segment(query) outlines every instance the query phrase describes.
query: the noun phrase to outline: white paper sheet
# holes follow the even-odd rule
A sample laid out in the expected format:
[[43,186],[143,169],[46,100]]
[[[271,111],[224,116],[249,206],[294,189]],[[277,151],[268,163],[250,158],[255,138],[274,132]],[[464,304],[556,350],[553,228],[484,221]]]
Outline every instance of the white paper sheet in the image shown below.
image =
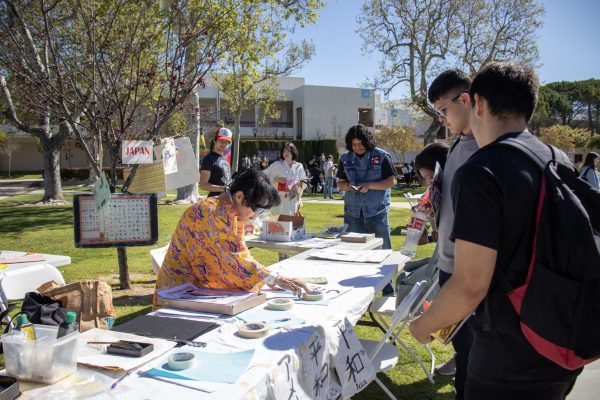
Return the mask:
[[313,258],[351,262],[358,262],[381,263],[391,254],[392,250],[355,250],[333,249],[324,249],[311,254],[310,257]]
[[[145,337],[131,334],[95,328],[81,333],[78,339],[77,356],[77,362],[94,367],[128,370],[136,368],[163,354],[175,346],[175,342],[169,341],[162,339]],[[115,342],[113,341],[126,340],[154,344],[154,350],[145,356],[141,357],[131,357],[105,353],[107,345],[102,345],[88,344],[88,342]]]

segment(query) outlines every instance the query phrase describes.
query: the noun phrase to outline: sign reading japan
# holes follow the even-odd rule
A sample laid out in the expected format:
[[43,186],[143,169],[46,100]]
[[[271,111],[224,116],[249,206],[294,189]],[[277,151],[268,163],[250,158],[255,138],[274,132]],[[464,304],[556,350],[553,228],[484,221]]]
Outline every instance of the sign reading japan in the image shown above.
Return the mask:
[[153,141],[131,140],[124,140],[122,143],[122,156],[121,154],[123,164],[151,164],[153,161]]

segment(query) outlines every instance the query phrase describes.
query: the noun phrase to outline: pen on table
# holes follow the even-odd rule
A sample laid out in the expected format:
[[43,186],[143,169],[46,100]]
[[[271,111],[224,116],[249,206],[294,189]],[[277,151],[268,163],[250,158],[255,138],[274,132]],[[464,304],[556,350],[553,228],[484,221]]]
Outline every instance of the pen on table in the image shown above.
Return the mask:
[[291,320],[291,318],[284,318],[280,319],[267,321],[260,321],[263,323],[268,324],[273,323],[277,323],[286,322]]
[[118,384],[123,380],[134,372],[134,369],[130,369],[126,374],[115,381],[111,386],[111,390],[115,389],[117,385]]

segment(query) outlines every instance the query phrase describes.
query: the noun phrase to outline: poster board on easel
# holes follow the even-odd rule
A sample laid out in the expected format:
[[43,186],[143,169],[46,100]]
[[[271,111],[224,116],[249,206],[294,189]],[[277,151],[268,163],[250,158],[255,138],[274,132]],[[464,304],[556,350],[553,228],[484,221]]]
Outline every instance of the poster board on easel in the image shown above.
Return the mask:
[[152,245],[158,243],[158,227],[157,198],[156,194],[112,194],[110,200],[100,211],[96,210],[94,196],[85,194],[74,195],[74,227],[75,247],[81,247],[96,248],[126,246],[139,246]]

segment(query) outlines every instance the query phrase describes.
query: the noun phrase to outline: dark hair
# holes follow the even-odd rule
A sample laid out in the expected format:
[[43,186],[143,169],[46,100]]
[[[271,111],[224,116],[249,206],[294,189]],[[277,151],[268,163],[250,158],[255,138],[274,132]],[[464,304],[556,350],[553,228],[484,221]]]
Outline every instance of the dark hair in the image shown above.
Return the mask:
[[474,77],[469,91],[473,107],[475,103],[474,98],[475,93],[487,100],[491,114],[499,118],[505,118],[509,116],[523,116],[528,123],[536,107],[538,91],[540,86],[538,77],[534,70],[528,67],[510,62],[494,62],[487,65]]
[[462,92],[468,92],[471,81],[470,77],[460,70],[456,69],[451,69],[443,72],[434,79],[428,90],[428,99],[431,104],[453,91]]
[[299,153],[296,147],[293,143],[289,142],[283,144],[280,150],[280,159],[284,160],[283,153],[285,149],[289,150],[292,156],[292,160],[296,160],[298,157]]
[[599,154],[598,154],[594,152],[589,152],[587,155],[583,164],[582,167],[587,166],[594,168],[594,160],[599,157],[600,157]]
[[357,139],[361,140],[363,146],[369,151],[375,148],[376,144],[373,135],[368,131],[364,125],[360,124],[351,127],[348,131],[345,137],[346,148],[348,151],[352,151],[352,143],[353,139]]
[[243,192],[247,206],[253,208],[259,207],[269,209],[280,204],[280,199],[276,189],[271,183],[267,175],[260,171],[251,168],[245,170],[237,175],[230,185],[229,190],[232,195],[239,191]]
[[446,159],[449,151],[449,146],[445,143],[440,142],[436,142],[428,145],[415,157],[414,164],[414,168],[419,178],[423,178],[419,172],[419,168],[424,168],[433,171],[435,171],[436,162],[439,163],[442,170],[445,166]]

